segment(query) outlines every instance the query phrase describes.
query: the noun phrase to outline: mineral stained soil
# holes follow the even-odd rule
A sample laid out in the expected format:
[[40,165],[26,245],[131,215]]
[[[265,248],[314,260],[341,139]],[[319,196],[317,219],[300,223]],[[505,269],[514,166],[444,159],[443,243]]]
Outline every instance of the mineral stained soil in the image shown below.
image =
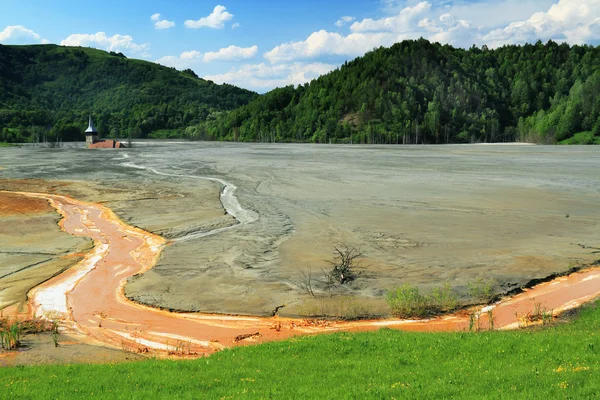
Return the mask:
[[[267,315],[279,305],[286,305],[279,314],[296,315],[320,311],[312,298],[300,288],[301,275],[311,269],[316,293],[326,292],[320,280],[336,243],[360,248],[364,253],[362,277],[345,290],[370,314],[387,313],[383,292],[406,281],[425,289],[447,281],[457,289],[464,290],[468,281],[480,277],[496,279],[496,291],[505,291],[542,277],[600,258],[591,247],[599,247],[600,231],[600,157],[595,147],[497,146],[355,146],[145,142],[125,151],[73,149],[0,148],[0,189],[60,193],[86,201],[104,202],[126,222],[162,235],[173,241],[164,251],[157,267],[125,285],[126,296],[141,303],[178,310]],[[259,220],[198,239],[193,234],[233,225],[235,221],[225,214],[219,202],[219,186],[200,177],[218,177],[237,186],[236,196],[243,207],[259,212]],[[11,179],[42,179],[45,183],[29,184]]]
[[46,280],[70,267],[82,259],[83,254],[91,249],[91,240],[75,237],[61,231],[57,223],[59,218],[54,209],[46,201],[39,199],[33,199],[8,193],[0,193],[0,309],[12,305],[17,309],[22,309],[25,304],[27,291],[39,283]]

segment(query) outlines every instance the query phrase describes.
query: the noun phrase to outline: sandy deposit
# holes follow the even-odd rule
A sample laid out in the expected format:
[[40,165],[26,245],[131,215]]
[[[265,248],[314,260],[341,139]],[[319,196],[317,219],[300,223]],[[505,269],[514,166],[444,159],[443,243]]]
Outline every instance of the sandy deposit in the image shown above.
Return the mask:
[[[407,280],[424,288],[446,281],[459,289],[478,276],[495,277],[498,292],[519,286],[530,280],[568,269],[569,264],[593,261],[599,257],[588,246],[597,246],[600,230],[597,210],[600,205],[600,159],[593,147],[443,146],[387,146],[240,145],[236,144],[191,143],[141,146],[125,152],[92,152],[82,149],[42,150],[38,149],[3,149],[1,177],[93,181],[55,189],[83,200],[105,202],[127,222],[173,238],[234,223],[226,218],[218,201],[219,185],[197,177],[221,178],[237,186],[237,196],[242,206],[261,215],[257,221],[210,236],[173,244],[165,250],[157,267],[126,285],[126,295],[138,301],[171,309],[265,315],[284,303],[283,314],[318,312],[319,306],[297,286],[301,271],[310,265],[318,277],[335,244],[344,243],[362,248],[367,257],[363,262],[366,272],[345,294],[360,298],[360,307],[371,313],[386,313],[382,292]],[[131,167],[153,168],[170,176],[158,175],[149,170]],[[26,159],[17,155],[28,151]]]

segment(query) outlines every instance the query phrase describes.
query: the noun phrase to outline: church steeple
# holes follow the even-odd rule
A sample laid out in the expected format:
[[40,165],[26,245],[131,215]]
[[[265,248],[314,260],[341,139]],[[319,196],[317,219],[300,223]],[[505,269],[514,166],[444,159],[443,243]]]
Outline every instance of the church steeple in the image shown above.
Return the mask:
[[89,125],[86,131],[85,130],[86,135],[88,133],[96,133],[98,132],[95,127],[92,120],[91,113],[89,116]]

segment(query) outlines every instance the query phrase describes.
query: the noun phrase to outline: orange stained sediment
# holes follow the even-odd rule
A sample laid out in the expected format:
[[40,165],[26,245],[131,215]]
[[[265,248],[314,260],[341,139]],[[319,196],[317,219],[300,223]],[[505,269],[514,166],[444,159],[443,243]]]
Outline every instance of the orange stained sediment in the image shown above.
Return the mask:
[[[166,241],[161,237],[123,223],[111,210],[101,205],[82,202],[65,196],[34,193],[18,193],[25,196],[48,200],[64,216],[59,225],[67,232],[77,236],[87,236],[94,240],[94,249],[76,266],[31,290],[29,294],[31,313],[48,318],[60,318],[73,332],[85,335],[88,341],[130,351],[151,352],[155,354],[194,355],[209,354],[221,348],[238,344],[283,339],[296,335],[345,330],[353,331],[372,330],[384,327],[414,331],[463,331],[469,329],[472,318],[465,312],[427,320],[406,321],[398,320],[335,322],[316,324],[298,319],[273,317],[267,318],[210,315],[198,313],[174,313],[134,303],[124,296],[123,287],[129,277],[142,273],[154,266]],[[579,305],[600,295],[600,268],[594,268],[538,285],[514,297],[478,311],[476,325],[485,330],[489,326],[487,309],[491,309],[495,328],[505,329],[516,328],[530,317],[536,307],[556,314]],[[259,331],[260,336],[236,342],[236,336],[252,334]]]
[[6,215],[23,214],[35,214],[49,212],[53,212],[53,210],[45,199],[31,198],[8,192],[0,192],[0,216]]

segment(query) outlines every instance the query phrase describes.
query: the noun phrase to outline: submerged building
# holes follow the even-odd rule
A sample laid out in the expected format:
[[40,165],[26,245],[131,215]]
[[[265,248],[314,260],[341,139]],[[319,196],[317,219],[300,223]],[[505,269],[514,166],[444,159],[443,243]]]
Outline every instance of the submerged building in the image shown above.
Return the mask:
[[99,140],[98,136],[98,132],[93,123],[91,115],[90,114],[89,121],[89,125],[85,132],[86,138],[86,148],[124,148],[125,146],[120,142],[113,140]]

